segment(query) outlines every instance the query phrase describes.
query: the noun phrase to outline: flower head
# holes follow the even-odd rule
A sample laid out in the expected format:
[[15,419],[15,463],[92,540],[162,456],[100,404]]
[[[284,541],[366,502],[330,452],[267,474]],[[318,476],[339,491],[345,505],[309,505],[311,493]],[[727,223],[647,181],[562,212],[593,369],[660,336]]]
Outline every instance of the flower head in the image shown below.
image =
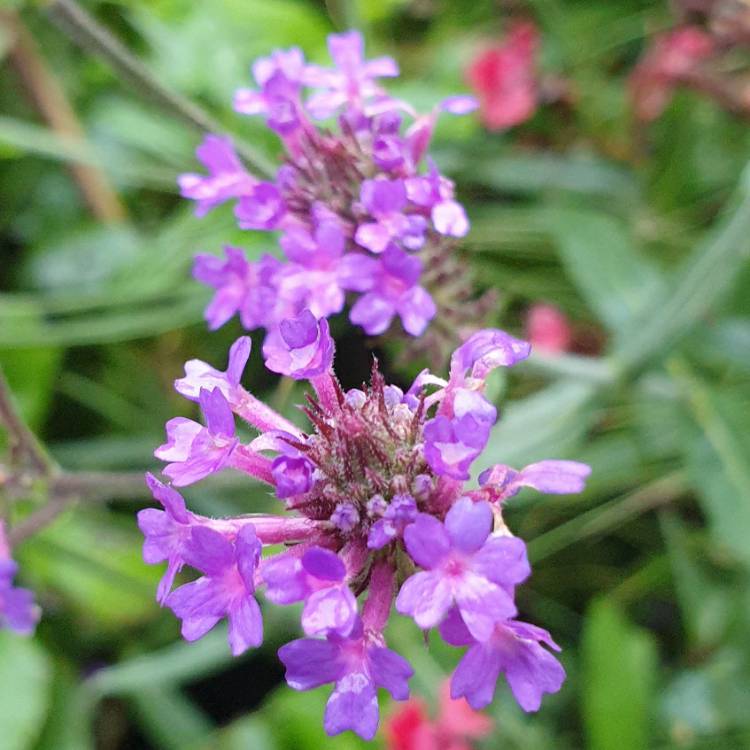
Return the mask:
[[[241,230],[279,231],[283,260],[267,256],[251,263],[237,247],[226,248],[226,260],[199,254],[194,271],[195,278],[217,290],[204,315],[213,330],[237,314],[246,330],[263,327],[277,344],[279,323],[309,309],[318,320],[341,312],[348,301],[355,311],[351,318],[373,336],[384,332],[398,315],[408,336],[420,336],[438,312],[429,289],[420,281],[428,268],[436,272],[434,288],[442,274],[463,273],[464,266],[455,260],[451,239],[466,236],[470,225],[463,207],[456,201],[452,184],[431,160],[423,164],[439,113],[466,114],[477,104],[472,97],[458,96],[442,100],[428,114],[418,115],[408,104],[389,96],[380,80],[398,75],[396,63],[390,56],[366,60],[362,34],[352,31],[328,37],[333,69],[308,64],[298,48],[276,51],[252,65],[256,86],[236,91],[234,109],[243,114],[263,116],[285,146],[286,158],[273,179],[258,180],[245,170],[227,138],[211,136],[199,147],[198,156],[207,166],[209,176],[189,174],[179,178],[183,194],[198,201],[197,212],[203,214],[219,202],[235,199],[234,212]],[[488,308],[474,298],[472,283],[442,286],[440,299],[454,333],[484,317]],[[445,356],[444,335],[434,341],[432,356],[437,361]],[[336,120],[322,128],[314,122],[334,115]]]

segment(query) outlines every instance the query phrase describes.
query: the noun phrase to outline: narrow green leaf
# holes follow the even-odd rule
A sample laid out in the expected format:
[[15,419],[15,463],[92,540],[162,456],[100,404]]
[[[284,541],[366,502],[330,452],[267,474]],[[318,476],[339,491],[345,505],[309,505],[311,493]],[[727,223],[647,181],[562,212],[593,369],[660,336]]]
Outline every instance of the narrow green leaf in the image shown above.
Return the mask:
[[593,401],[598,389],[596,385],[578,380],[561,380],[528,397],[510,404],[505,412],[501,411],[498,423],[493,430],[488,445],[474,469],[478,472],[496,463],[505,463],[518,466],[545,458],[564,458],[583,436],[591,425],[595,416]]
[[248,715],[236,720],[210,737],[206,742],[199,745],[195,750],[278,750],[279,746],[275,740],[268,720],[264,711]]
[[650,745],[652,704],[654,699],[655,677],[658,664],[655,644],[648,633],[632,625],[614,605],[606,600],[601,600],[590,606],[585,623],[582,645],[583,670],[582,679],[582,710],[587,739],[587,750],[646,750]]
[[687,467],[709,521],[709,525],[715,542],[745,564],[750,565],[750,454],[750,441],[747,434],[746,414],[750,408],[750,399],[720,392],[698,379],[683,361],[674,361],[670,370],[685,394],[696,421],[702,431],[687,448]]
[[750,256],[750,171],[745,169],[733,210],[729,212],[711,235],[699,244],[678,272],[671,288],[665,295],[654,298],[649,306],[633,319],[627,330],[617,340],[614,355],[625,369],[636,369],[656,356],[663,356],[730,291],[739,271]]
[[664,281],[655,266],[640,254],[623,226],[613,218],[603,213],[576,209],[555,209],[545,213],[545,224],[557,242],[561,258],[568,274],[595,313],[613,331],[621,330],[656,298],[662,297],[665,289]]
[[211,733],[213,726],[208,717],[186,696],[178,689],[171,689],[162,685],[158,687],[144,687],[130,696],[135,705],[140,726],[160,750],[184,750],[197,744]]
[[5,750],[27,750],[39,735],[50,701],[50,692],[52,673],[47,655],[39,643],[34,640],[17,635],[7,630],[0,630],[0,746]]

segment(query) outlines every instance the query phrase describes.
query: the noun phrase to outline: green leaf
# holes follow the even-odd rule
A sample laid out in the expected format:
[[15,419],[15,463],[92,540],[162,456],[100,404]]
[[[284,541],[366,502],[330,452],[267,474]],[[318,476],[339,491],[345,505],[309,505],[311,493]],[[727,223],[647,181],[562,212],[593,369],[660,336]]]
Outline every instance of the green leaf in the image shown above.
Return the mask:
[[65,596],[76,611],[79,625],[102,628],[132,625],[154,615],[154,591],[161,573],[156,567],[144,565],[141,556],[142,537],[138,534],[134,519],[125,528],[114,520],[118,517],[113,512],[89,510],[86,514],[73,512],[64,516],[25,543],[18,551],[19,558],[28,576],[38,588],[48,587]]
[[483,143],[473,142],[462,148],[442,148],[436,150],[435,157],[439,164],[457,181],[488,186],[501,191],[525,194],[556,191],[595,195],[599,197],[616,196],[620,201],[633,199],[635,192],[635,185],[630,175],[620,168],[593,156],[581,155],[564,156],[551,153],[517,153],[497,155],[496,150],[489,151]]
[[682,360],[672,364],[671,371],[684,392],[697,423],[703,431],[687,447],[687,468],[708,519],[714,542],[750,567],[750,454],[750,440],[747,433],[746,415],[750,406],[750,397],[717,390],[699,380]]
[[196,744],[211,733],[213,726],[211,722],[195,704],[179,690],[163,686],[157,687],[143,687],[137,692],[131,695],[131,699],[135,704],[139,722],[145,733],[153,740],[155,745],[162,750],[183,750]]
[[626,331],[617,339],[614,355],[625,369],[636,369],[656,356],[663,356],[706,315],[731,290],[740,270],[750,257],[750,171],[746,169],[733,207],[710,236],[699,244],[678,272],[670,289],[667,293],[652,300],[650,305],[634,318]]
[[704,548],[691,545],[687,527],[676,514],[664,512],[660,516],[660,522],[668,550],[678,601],[680,605],[686,633],[693,648],[710,648],[716,645],[725,633],[730,612],[734,592],[729,592],[709,578],[704,567]]
[[28,750],[39,735],[50,701],[50,689],[52,673],[47,655],[38,642],[0,629],[0,746],[5,750]]
[[525,464],[546,458],[563,458],[571,452],[591,425],[595,416],[593,401],[597,391],[596,384],[571,380],[560,380],[527,398],[511,403],[503,413],[501,409],[499,421],[492,432],[487,446],[474,468],[477,473],[497,462],[520,467]]
[[94,750],[92,727],[93,717],[92,703],[79,687],[75,669],[60,660],[56,664],[51,693],[52,701],[41,737],[33,750]]
[[583,672],[581,677],[582,691],[582,708],[588,750],[647,750],[651,735],[651,712],[654,695],[657,655],[655,646],[650,634],[632,625],[613,603],[600,599],[590,607],[586,618],[582,641]]
[[254,713],[236,720],[226,727],[217,732],[208,740],[204,743],[199,745],[195,750],[276,750],[280,747],[276,741],[265,714],[261,713]]
[[561,258],[568,274],[597,316],[613,331],[621,330],[630,323],[631,319],[664,293],[665,284],[657,268],[640,254],[621,223],[606,214],[576,209],[557,209],[545,212],[545,223],[557,242]]
[[42,425],[51,401],[53,389],[62,359],[62,350],[53,348],[40,348],[18,351],[10,350],[0,351],[0,366],[6,377],[24,419],[32,429],[38,430]]

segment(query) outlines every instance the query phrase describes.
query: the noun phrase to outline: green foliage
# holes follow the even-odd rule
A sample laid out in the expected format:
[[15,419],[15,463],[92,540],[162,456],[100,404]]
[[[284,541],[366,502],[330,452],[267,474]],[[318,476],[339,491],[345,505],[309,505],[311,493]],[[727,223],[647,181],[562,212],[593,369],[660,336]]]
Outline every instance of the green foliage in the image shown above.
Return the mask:
[[33,640],[20,638],[5,631],[0,631],[0,719],[3,747],[9,750],[23,750],[30,747],[39,734],[40,727],[49,705],[50,695],[51,670],[49,660],[43,648]]
[[[476,471],[498,462],[519,466],[547,457],[587,461],[594,473],[580,497],[544,497],[525,491],[507,504],[507,525],[528,541],[535,576],[518,594],[522,616],[549,629],[561,644],[568,682],[536,715],[524,716],[502,684],[489,711],[497,725],[483,747],[525,750],[732,750],[750,747],[750,443],[748,429],[750,410],[750,137],[746,122],[693,93],[680,92],[659,120],[634,132],[626,79],[652,32],[672,24],[667,3],[546,0],[520,5],[541,27],[540,70],[565,84],[565,101],[541,106],[531,121],[504,133],[485,133],[476,118],[440,118],[433,155],[467,207],[473,228],[460,249],[482,288],[496,287],[502,298],[493,323],[522,336],[526,311],[535,302],[553,302],[568,316],[575,331],[575,351],[557,356],[542,351],[490,384],[502,418]],[[235,322],[209,335],[201,318],[209,293],[190,279],[192,256],[231,244],[246,247],[250,256],[277,251],[269,237],[237,230],[228,206],[198,220],[176,194],[176,174],[196,169],[193,151],[200,135],[119,80],[105,64],[72,46],[49,20],[44,4],[13,2],[62,86],[86,133],[82,143],[62,137],[33,109],[11,65],[0,68],[0,238],[0,362],[24,416],[61,466],[78,471],[140,472],[153,466],[165,419],[195,410],[170,390],[185,360],[195,357],[223,366],[227,348],[241,330]],[[266,607],[266,644],[240,661],[231,658],[221,626],[193,645],[178,640],[178,624],[152,600],[160,571],[143,563],[135,517],[143,490],[104,507],[81,504],[17,548],[23,584],[35,588],[46,615],[33,641],[0,632],[0,749],[5,750],[162,750],[295,750],[364,747],[350,735],[327,739],[320,722],[328,688],[300,694],[283,687],[275,650],[298,633],[297,610]],[[331,29],[363,24],[371,54],[396,54],[404,74],[392,90],[426,111],[444,96],[465,89],[464,68],[480,48],[510,24],[504,4],[308,0],[126,1],[85,4],[169,88],[194,101],[267,163],[277,163],[278,142],[258,120],[231,112],[232,90],[250,83],[250,62],[277,47],[300,45],[311,60],[325,61],[325,36]],[[398,616],[388,629],[388,642],[414,664],[413,688],[435,708],[441,684],[460,656],[433,633],[427,649],[415,624]],[[222,478],[186,493],[196,511],[218,516],[279,507],[260,487]],[[126,209],[122,222],[102,222],[92,215],[69,169],[76,164],[99,169]],[[303,390],[272,380],[253,357],[246,373],[248,387],[297,421]],[[46,487],[35,484],[13,510],[19,522],[40,507]],[[406,381],[414,374],[387,357],[389,371]],[[0,55],[6,62],[11,39],[0,23]]]
[[587,747],[593,750],[617,750],[624,747],[640,750],[650,747],[652,706],[654,701],[657,654],[652,638],[642,630],[632,626],[617,608],[603,599],[594,603],[587,614],[587,620],[582,639],[583,681],[582,702],[583,716],[588,738]]

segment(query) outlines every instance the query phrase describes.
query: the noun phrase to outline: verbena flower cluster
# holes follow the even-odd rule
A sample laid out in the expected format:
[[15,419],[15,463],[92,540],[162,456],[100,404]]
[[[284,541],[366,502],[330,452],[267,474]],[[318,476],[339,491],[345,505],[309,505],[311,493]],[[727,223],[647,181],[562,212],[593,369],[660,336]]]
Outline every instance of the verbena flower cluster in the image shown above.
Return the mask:
[[384,334],[396,317],[409,335],[420,336],[440,309],[442,325],[458,329],[463,323],[480,320],[487,303],[470,299],[472,291],[453,253],[453,241],[467,234],[470,226],[463,208],[454,198],[454,186],[426,155],[439,112],[463,114],[477,107],[472,96],[456,96],[443,100],[431,113],[419,116],[407,102],[389,96],[378,81],[399,75],[398,64],[390,57],[365,60],[362,35],[354,31],[328,37],[333,69],[307,63],[298,48],[276,52],[252,65],[257,88],[238,90],[233,101],[236,112],[262,117],[283,143],[286,156],[273,181],[262,180],[247,171],[228,137],[208,135],[196,152],[208,174],[184,174],[178,179],[182,195],[196,202],[196,213],[201,216],[220,203],[234,200],[234,213],[241,229],[279,232],[284,261],[268,254],[250,262],[241,248],[226,246],[223,256],[197,255],[193,276],[216,291],[204,315],[213,330],[237,314],[245,329],[267,328],[270,342],[278,339],[280,322],[308,308],[317,319],[342,312],[348,297],[353,301],[348,316],[369,335]]
[[[299,691],[333,683],[323,723],[329,735],[350,729],[369,740],[378,726],[377,688],[385,688],[397,700],[406,700],[413,671],[408,661],[387,646],[384,631],[393,607],[426,631],[435,627],[449,644],[467,649],[451,680],[451,695],[479,709],[491,703],[499,674],[503,672],[520,706],[530,712],[538,709],[543,694],[557,691],[565,678],[563,668],[547,649],[559,650],[546,631],[516,619],[515,590],[531,573],[524,542],[511,534],[503,520],[503,503],[525,486],[549,493],[580,492],[590,468],[572,461],[542,461],[519,470],[498,464],[480,474],[476,485],[468,482],[472,465],[485,449],[498,412],[484,394],[486,377],[494,368],[511,366],[529,355],[530,345],[496,329],[480,330],[452,354],[447,380],[424,369],[406,392],[386,382],[375,364],[369,386],[344,392],[333,372],[334,345],[325,322],[308,310],[279,324],[278,335],[266,341],[266,355],[275,370],[293,378],[308,380],[314,390],[305,409],[312,428],[305,433],[245,390],[240,381],[252,344],[246,336],[233,344],[225,372],[193,359],[175,385],[180,394],[200,404],[205,424],[178,417],[166,423],[167,441],[155,451],[172,486],[148,476],[150,488],[164,510],[145,509],[138,516],[145,537],[144,556],[148,563],[168,562],[157,596],[182,622],[182,635],[197,640],[222,619],[227,619],[229,645],[235,656],[262,643],[263,627],[257,592],[276,605],[302,604],[301,626],[305,636],[279,649],[289,686]],[[177,490],[228,467],[270,485],[286,514],[213,519],[192,513]],[[253,426],[260,434],[247,444],[237,436],[235,416]],[[186,565],[201,576],[173,590],[174,577]],[[284,552],[263,555],[264,546],[286,545]]]
[[0,520],[0,629],[7,628],[25,636],[33,633],[40,616],[39,607],[35,604],[32,592],[26,589],[13,586],[13,582],[18,570],[18,565],[11,557],[10,550],[6,536],[4,522]]

